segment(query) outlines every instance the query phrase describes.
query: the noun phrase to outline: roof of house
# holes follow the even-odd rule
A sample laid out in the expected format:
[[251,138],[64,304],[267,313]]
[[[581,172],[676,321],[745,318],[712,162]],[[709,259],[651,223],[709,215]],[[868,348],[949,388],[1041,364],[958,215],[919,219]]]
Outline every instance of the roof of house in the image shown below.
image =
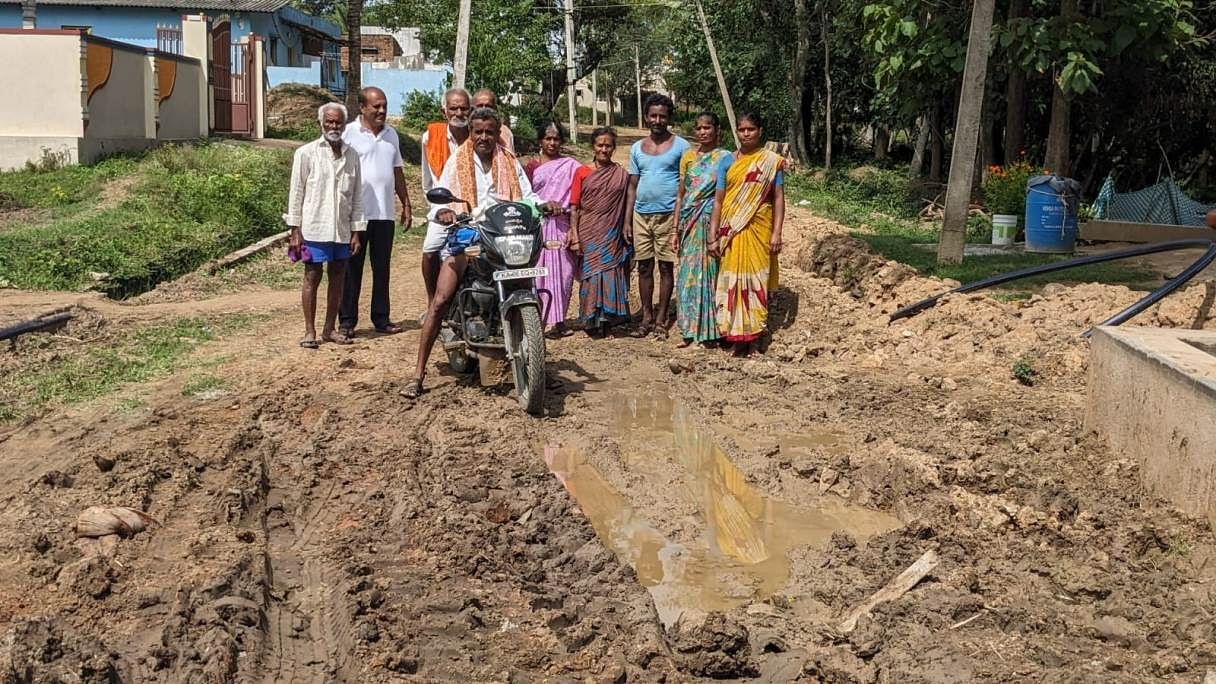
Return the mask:
[[[178,9],[183,11],[198,10],[214,10],[256,12],[274,12],[289,4],[289,0],[38,0],[38,5],[55,5],[105,7],[133,7]],[[20,4],[22,0],[0,0],[0,4]]]

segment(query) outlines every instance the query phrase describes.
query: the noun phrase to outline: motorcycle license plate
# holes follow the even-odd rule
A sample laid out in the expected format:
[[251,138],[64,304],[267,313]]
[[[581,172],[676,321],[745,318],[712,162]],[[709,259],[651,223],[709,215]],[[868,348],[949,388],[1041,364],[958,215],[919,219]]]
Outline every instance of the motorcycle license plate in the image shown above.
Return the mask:
[[545,266],[532,268],[498,271],[494,272],[492,276],[495,281],[523,279],[530,279],[548,276],[548,270]]

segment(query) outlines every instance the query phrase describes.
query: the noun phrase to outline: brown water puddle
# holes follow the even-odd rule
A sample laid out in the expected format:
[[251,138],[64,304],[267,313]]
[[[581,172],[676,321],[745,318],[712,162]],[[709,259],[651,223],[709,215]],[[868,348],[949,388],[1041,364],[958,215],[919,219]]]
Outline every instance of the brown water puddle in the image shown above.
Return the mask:
[[[545,448],[545,461],[585,512],[601,540],[635,570],[639,580],[651,593],[661,620],[670,626],[684,613],[723,611],[774,594],[789,577],[789,552],[796,547],[825,544],[835,530],[845,530],[859,540],[900,527],[897,518],[825,497],[815,507],[800,507],[761,495],[748,484],[743,474],[714,443],[713,435],[699,430],[687,409],[667,396],[618,397],[613,400],[615,422],[621,436],[623,461],[642,476],[671,475],[671,465],[681,466],[680,495],[697,505],[704,527],[695,545],[670,542],[576,449],[554,445]],[[806,447],[833,444],[835,436],[802,435]],[[668,486],[666,476],[655,485]]]

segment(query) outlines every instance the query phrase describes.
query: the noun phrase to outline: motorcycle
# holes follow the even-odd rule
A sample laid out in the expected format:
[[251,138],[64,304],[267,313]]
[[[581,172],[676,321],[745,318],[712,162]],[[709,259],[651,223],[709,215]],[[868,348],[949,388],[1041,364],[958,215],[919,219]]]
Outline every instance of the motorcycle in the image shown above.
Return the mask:
[[[539,414],[543,406],[546,380],[544,364],[545,350],[540,293],[535,286],[534,279],[548,275],[546,267],[535,267],[542,253],[542,231],[539,219],[530,204],[502,201],[476,213],[459,213],[448,231],[471,230],[475,236],[465,251],[467,265],[442,325],[439,337],[452,369],[458,373],[469,373],[478,361],[505,359],[511,368],[519,403],[530,414]],[[447,188],[437,187],[425,193],[429,203],[442,205],[470,203],[454,196]]]

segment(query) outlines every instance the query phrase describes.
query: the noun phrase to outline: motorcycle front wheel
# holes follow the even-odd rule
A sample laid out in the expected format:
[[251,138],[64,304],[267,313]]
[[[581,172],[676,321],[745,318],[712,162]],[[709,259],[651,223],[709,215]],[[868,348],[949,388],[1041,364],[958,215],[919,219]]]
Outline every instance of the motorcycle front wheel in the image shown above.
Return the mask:
[[517,307],[510,312],[511,347],[517,353],[512,362],[518,400],[521,406],[530,414],[537,415],[541,413],[543,407],[545,388],[545,371],[544,366],[545,348],[542,323],[538,307],[529,305]]

